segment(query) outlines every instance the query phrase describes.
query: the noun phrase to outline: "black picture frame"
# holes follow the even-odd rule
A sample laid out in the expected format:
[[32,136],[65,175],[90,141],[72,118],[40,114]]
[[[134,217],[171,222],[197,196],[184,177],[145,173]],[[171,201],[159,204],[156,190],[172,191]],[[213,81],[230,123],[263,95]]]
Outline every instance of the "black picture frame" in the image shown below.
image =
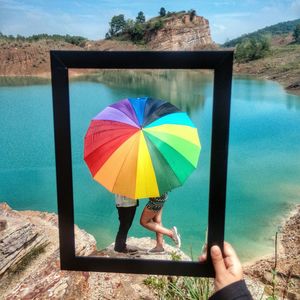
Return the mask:
[[50,51],[52,84],[55,145],[58,212],[59,226],[60,259],[61,269],[66,270],[150,274],[204,277],[214,277],[214,272],[209,252],[207,261],[203,263],[196,262],[117,258],[92,257],[75,256],[74,215],[72,170],[70,125],[69,86],[68,70],[73,68],[80,69],[209,69],[214,71],[213,94],[212,125],[209,195],[208,225],[207,244],[209,249],[212,245],[218,245],[223,248],[225,220],[226,189],[229,131],[233,51],[179,51],[173,52],[169,51],[119,51],[115,52],[101,51]]

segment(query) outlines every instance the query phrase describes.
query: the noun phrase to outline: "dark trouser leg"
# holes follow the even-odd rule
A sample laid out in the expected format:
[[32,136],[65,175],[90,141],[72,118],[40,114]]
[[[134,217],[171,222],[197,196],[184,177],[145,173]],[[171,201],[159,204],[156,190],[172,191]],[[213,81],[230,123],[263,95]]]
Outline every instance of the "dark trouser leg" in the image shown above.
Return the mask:
[[136,206],[132,206],[134,207],[117,207],[118,211],[119,221],[119,229],[116,237],[115,244],[115,250],[120,252],[126,249],[126,241],[128,232],[132,224],[135,214],[136,210]]

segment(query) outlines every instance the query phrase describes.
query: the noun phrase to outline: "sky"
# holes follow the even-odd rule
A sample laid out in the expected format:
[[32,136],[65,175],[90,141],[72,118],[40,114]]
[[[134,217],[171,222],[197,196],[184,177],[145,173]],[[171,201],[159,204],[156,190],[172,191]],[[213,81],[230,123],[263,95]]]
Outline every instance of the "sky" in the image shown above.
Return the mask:
[[198,15],[202,16],[209,20],[212,39],[217,43],[221,43],[239,36],[277,23],[300,18],[300,0],[187,0],[183,1],[175,0],[162,1],[154,0],[141,1],[133,0],[128,1],[116,0],[87,0],[83,1],[77,0],[73,1],[63,0],[0,0],[0,32],[6,35],[21,35],[28,36],[41,33],[78,35],[94,40],[103,39],[109,28],[109,22],[114,15],[124,14],[126,19],[135,19],[139,11],[143,11],[147,19],[157,16],[160,8],[164,7],[167,11],[177,11],[194,9]]

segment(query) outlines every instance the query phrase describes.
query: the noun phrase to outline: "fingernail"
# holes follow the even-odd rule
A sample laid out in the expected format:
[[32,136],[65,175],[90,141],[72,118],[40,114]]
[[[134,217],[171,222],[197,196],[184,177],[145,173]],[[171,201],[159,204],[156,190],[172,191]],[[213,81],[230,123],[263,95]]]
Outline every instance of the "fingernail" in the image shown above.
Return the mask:
[[215,245],[211,247],[211,254],[214,255],[219,255],[220,253],[221,252],[219,247]]

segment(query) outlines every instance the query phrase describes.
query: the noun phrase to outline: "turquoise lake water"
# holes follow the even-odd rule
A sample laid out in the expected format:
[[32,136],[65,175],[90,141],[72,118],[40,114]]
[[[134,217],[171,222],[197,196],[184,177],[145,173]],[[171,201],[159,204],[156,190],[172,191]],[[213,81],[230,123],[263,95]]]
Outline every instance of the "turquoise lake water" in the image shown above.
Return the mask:
[[[243,260],[249,260],[273,250],[273,237],[282,219],[300,198],[300,97],[287,94],[280,85],[274,82],[240,77],[235,77],[233,83],[231,114],[225,239],[234,244]],[[91,118],[108,105],[120,99],[129,97],[148,96],[168,100],[189,114],[198,129],[202,146],[198,168],[183,186],[171,192],[164,209],[163,222],[166,227],[176,225],[182,236],[183,250],[196,258],[204,241],[207,222],[212,103],[212,77],[208,74],[201,74],[196,71],[168,71],[166,72],[151,72],[103,73],[98,77],[88,81],[72,81],[70,87],[73,178],[76,223],[96,237],[99,248],[103,248],[113,241],[118,226],[117,215],[112,195],[92,179],[83,159],[83,139]],[[0,142],[0,201],[5,201],[15,209],[25,209],[55,212],[57,208],[51,84],[35,85],[22,86],[0,86]],[[142,228],[139,224],[139,217],[146,201],[142,199],[129,236],[149,236],[154,238],[154,234]]]

